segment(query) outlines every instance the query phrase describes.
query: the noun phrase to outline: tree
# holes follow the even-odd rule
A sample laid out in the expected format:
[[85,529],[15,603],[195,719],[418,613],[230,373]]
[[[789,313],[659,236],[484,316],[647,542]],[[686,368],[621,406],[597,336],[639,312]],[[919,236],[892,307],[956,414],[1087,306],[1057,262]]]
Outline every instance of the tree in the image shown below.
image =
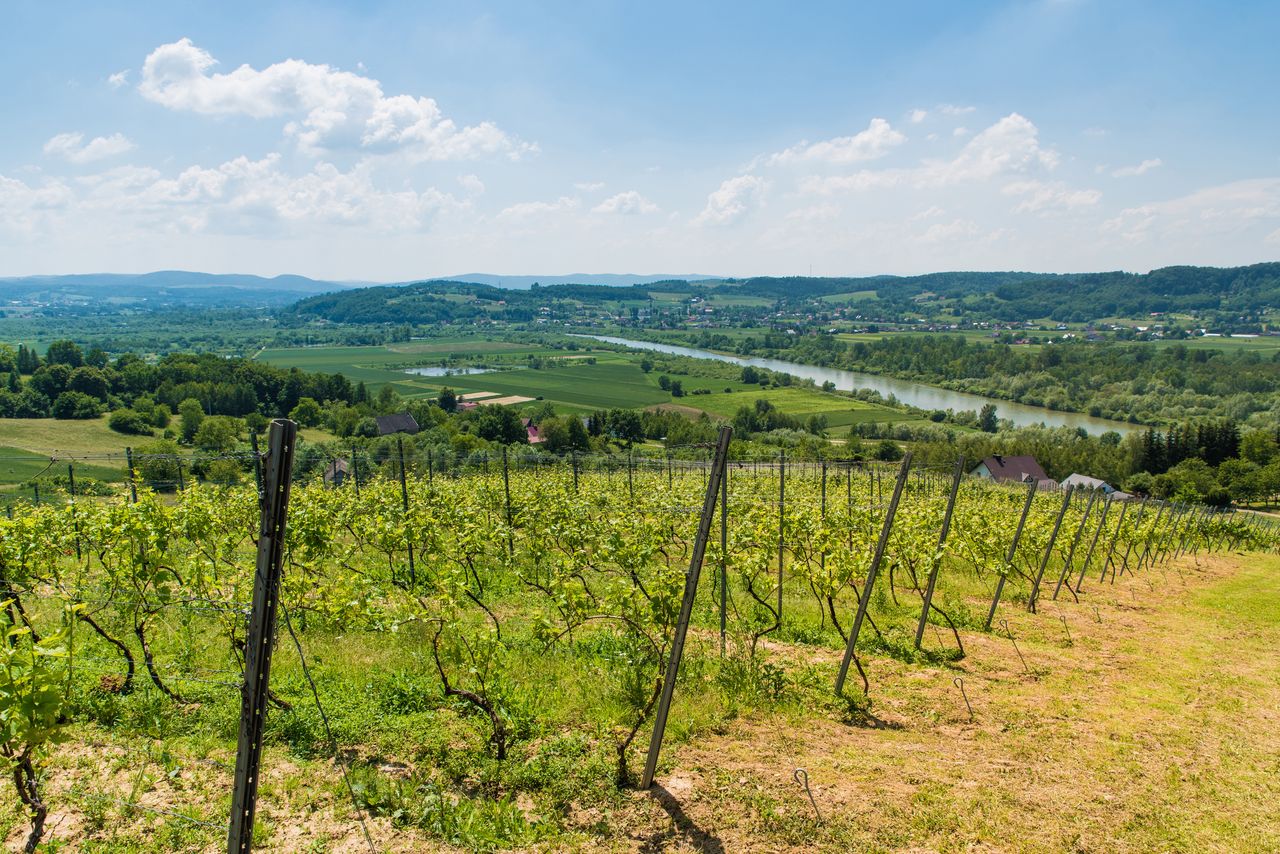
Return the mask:
[[32,376],[30,383],[32,388],[52,400],[67,390],[72,371],[70,367],[64,364],[51,364],[38,369]]
[[567,422],[567,428],[569,447],[574,450],[581,451],[587,451],[590,447],[590,439],[586,428],[581,418],[577,416],[571,416]]
[[875,450],[875,459],[882,461],[891,462],[901,460],[903,456],[903,452],[898,444],[888,439],[884,439],[877,444]]
[[741,378],[741,383],[750,385],[757,384],[760,378],[759,374],[755,367],[749,365],[742,367]]
[[105,402],[110,394],[110,385],[106,376],[102,370],[92,367],[85,366],[76,368],[71,372],[68,382],[68,390],[76,391]]
[[114,431],[128,435],[152,435],[151,426],[143,416],[134,410],[125,408],[114,411],[108,420],[108,426]]
[[455,391],[447,385],[441,388],[438,398],[438,402],[441,409],[446,412],[453,412],[457,411],[458,398]]
[[192,443],[205,417],[203,408],[199,401],[193,398],[188,398],[179,403],[180,427],[181,441],[186,444]]
[[33,374],[40,366],[40,360],[38,355],[24,344],[20,344],[17,353],[16,361],[19,373],[27,375]]
[[1278,448],[1275,436],[1269,432],[1261,430],[1254,430],[1241,436],[1239,447],[1239,454],[1241,458],[1260,466],[1266,466],[1276,457]]
[[193,438],[194,444],[201,449],[216,453],[227,453],[234,450],[238,431],[238,424],[237,419],[227,416],[218,415],[203,418]]
[[176,489],[179,478],[178,471],[178,460],[179,448],[176,442],[162,439],[142,444],[136,448],[135,458],[135,467],[141,480],[157,491],[172,491]]
[[672,397],[679,398],[684,396],[684,392],[681,380],[674,380],[670,382],[670,387],[669,389]]
[[661,389],[668,392],[671,388],[672,382],[669,376],[664,374],[659,376],[658,380],[658,384]]
[[59,396],[51,407],[51,413],[54,418],[63,419],[91,419],[96,418],[102,413],[102,404],[95,398],[77,391],[68,391]]
[[609,412],[608,420],[610,433],[616,439],[629,445],[644,440],[643,422],[639,413],[632,410],[614,409]]
[[290,419],[305,427],[317,427],[324,421],[324,411],[321,406],[313,397],[302,397],[288,415]]
[[647,357],[643,357],[640,362],[640,368],[646,374],[652,371],[654,367],[653,361]]
[[997,407],[993,404],[985,404],[980,411],[978,422],[980,430],[990,433],[995,433],[998,429]]
[[50,364],[64,364],[76,369],[84,364],[83,350],[74,342],[69,340],[59,340],[51,343],[46,351],[46,361]]

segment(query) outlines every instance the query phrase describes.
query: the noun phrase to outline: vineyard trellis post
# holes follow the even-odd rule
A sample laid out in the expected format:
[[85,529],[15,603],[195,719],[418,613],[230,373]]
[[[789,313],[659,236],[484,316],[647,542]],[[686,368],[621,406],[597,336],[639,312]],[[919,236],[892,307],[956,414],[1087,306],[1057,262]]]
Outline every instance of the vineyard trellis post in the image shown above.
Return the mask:
[[652,784],[658,761],[690,619],[696,596],[699,577],[726,466],[729,445],[733,432],[732,427],[721,426],[711,467],[708,476],[701,516],[688,571],[686,575],[684,593],[673,637],[641,783],[641,789],[648,789]]
[[777,624],[781,628],[783,611],[783,585],[784,563],[785,533],[785,513],[786,455],[784,449],[779,455],[779,504],[778,527],[778,556],[777,579]]
[[177,483],[179,492],[181,493],[185,492],[185,483],[183,471],[183,462],[181,456],[174,454],[177,473]]
[[503,468],[503,479],[505,502],[505,512],[507,529],[508,558],[514,558],[513,520],[509,474],[508,448],[504,445],[502,450]]
[[74,463],[68,463],[68,483],[69,507],[75,535],[75,546],[77,561],[82,558],[81,536],[79,522],[76,516],[75,509],[75,500],[76,496],[75,489]]
[[912,454],[909,450],[903,458],[889,505],[859,601],[854,621],[850,631],[845,652],[835,681],[835,694],[842,695],[849,666],[854,656],[857,639],[869,605],[871,593],[887,544],[903,489],[909,474]]
[[1028,601],[1028,612],[1036,613],[1036,605],[1042,580],[1052,555],[1052,551],[1071,501],[1074,486],[1069,485],[1064,492],[1062,503],[1049,540],[1044,552]]
[[353,442],[351,446],[352,464],[352,471],[355,490],[357,498],[360,496],[360,490],[361,486],[360,482],[358,454],[356,445]]
[[251,850],[259,777],[263,732],[269,694],[269,680],[282,568],[285,536],[297,426],[292,420],[278,419],[272,421],[268,445],[266,480],[261,503],[261,517],[250,619],[246,641],[242,702],[228,839],[228,854],[242,854]]
[[1076,594],[1080,593],[1084,579],[1102,533],[1105,528],[1113,500],[1109,495],[1104,501],[1102,514],[1092,539],[1090,547],[1082,564],[1079,576],[1073,588]]
[[915,648],[920,649],[929,611],[942,561],[942,553],[945,546],[960,486],[964,473],[965,458],[962,454],[957,460],[949,495],[934,557],[931,562],[930,572],[923,598],[923,603],[915,637]]
[[1080,542],[1092,509],[1098,497],[1098,490],[1090,490],[1089,498],[1070,546],[1052,598],[1056,600],[1065,581],[1071,574],[1074,556]]
[[[1122,505],[1121,513],[1116,526],[1115,535],[1110,541],[1106,557],[1099,581],[1104,581],[1108,570],[1114,566],[1113,561],[1116,546],[1120,538],[1129,505],[1129,501],[1125,500]],[[1113,569],[1112,580],[1114,583],[1115,574]]]
[[251,451],[254,463],[255,483],[258,493],[260,502],[264,491],[263,471],[257,434],[251,431],[250,436]]
[[[409,501],[406,476],[406,467],[402,437],[397,435],[397,448],[399,460],[399,476],[402,498],[402,508],[407,521],[409,509]],[[416,587],[416,571],[414,550],[412,536],[406,531],[409,577],[411,587]]]
[[126,446],[126,460],[128,471],[128,481],[130,489],[131,503],[137,503],[137,498],[136,479],[134,470],[132,448]]
[[727,464],[721,478],[720,519],[721,523],[720,538],[721,553],[720,558],[720,600],[719,605],[721,658],[725,657],[726,651],[727,617],[727,589],[728,579],[727,575],[728,557],[727,551],[728,533],[729,493],[729,474]]
[[1158,511],[1149,536],[1144,538],[1145,542],[1143,552],[1139,557],[1136,565],[1136,569],[1142,569],[1151,553],[1153,541],[1157,536],[1161,536],[1160,529],[1160,522],[1167,506],[1167,502],[1160,501]]
[[1005,564],[1000,573],[990,608],[984,626],[984,631],[990,631],[991,627],[1009,572],[1013,571],[1017,548],[1038,487],[1038,480],[1033,478],[1029,481],[1027,494],[1017,528],[1007,553]]

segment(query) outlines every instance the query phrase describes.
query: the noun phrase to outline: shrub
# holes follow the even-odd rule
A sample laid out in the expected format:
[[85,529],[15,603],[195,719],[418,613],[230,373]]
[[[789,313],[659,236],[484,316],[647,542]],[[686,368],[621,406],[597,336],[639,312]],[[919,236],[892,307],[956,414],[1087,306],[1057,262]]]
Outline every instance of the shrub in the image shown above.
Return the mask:
[[152,435],[152,428],[144,417],[131,409],[119,409],[112,413],[108,422],[110,429],[123,434],[132,435]]
[[96,418],[102,413],[102,407],[98,400],[88,395],[75,391],[68,391],[59,395],[51,407],[51,413],[55,419],[91,419]]

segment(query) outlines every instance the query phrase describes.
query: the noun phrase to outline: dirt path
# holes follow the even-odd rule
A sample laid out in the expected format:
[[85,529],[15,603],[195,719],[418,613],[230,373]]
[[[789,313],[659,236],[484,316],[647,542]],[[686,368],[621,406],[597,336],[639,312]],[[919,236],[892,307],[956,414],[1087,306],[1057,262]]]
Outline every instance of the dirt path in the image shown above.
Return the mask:
[[[600,850],[763,851],[1070,851],[1075,852],[1280,851],[1280,822],[1275,815],[1280,776],[1280,558],[1232,557],[1182,562],[1180,570],[1086,588],[1081,602],[1045,602],[1038,617],[1010,607],[1004,614],[1032,673],[1028,674],[1006,636],[967,635],[968,658],[953,670],[910,667],[879,658],[870,662],[875,727],[860,727],[797,713],[789,717],[739,721],[728,731],[677,751],[652,794],[634,796],[623,839],[597,846]],[[800,766],[806,768],[821,821],[791,774]],[[972,724],[953,678],[962,677],[976,716]]]

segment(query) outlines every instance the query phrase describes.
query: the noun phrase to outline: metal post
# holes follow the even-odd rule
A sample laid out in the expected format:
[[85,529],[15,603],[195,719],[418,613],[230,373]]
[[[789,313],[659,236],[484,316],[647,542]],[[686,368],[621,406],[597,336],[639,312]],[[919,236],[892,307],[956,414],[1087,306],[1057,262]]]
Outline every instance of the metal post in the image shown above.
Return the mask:
[[[1122,531],[1124,522],[1130,502],[1126,500],[1122,506],[1122,510],[1115,531],[1115,535],[1110,541],[1103,569],[1099,581],[1105,581],[1107,570],[1113,566],[1113,558],[1117,542]],[[1114,570],[1113,572],[1113,582],[1114,580]]]
[[35,506],[39,507],[41,502],[40,499],[39,486],[38,482],[34,481],[33,480],[32,485],[34,493],[34,500]]
[[407,517],[409,510],[409,500],[407,490],[406,468],[402,437],[397,436],[397,443],[399,462],[399,475],[402,497],[402,506],[406,519],[406,534],[409,570],[409,579],[411,587],[416,587],[416,570],[412,537],[407,528]]
[[576,449],[571,452],[571,458],[574,490],[575,494],[579,492],[579,471],[577,451]]
[[721,653],[722,659],[726,652],[727,616],[727,567],[728,563],[727,550],[727,533],[729,506],[729,475],[727,465],[721,479],[721,506],[720,515],[721,527],[720,536],[721,544],[720,579],[720,631]]
[[785,451],[780,451],[779,466],[779,505],[778,528],[778,556],[777,579],[777,625],[781,628],[783,608],[783,585],[785,530],[785,497],[786,463]]
[[175,454],[175,459],[177,471],[179,492],[185,492],[185,483],[183,471],[183,463],[181,457]]
[[75,535],[75,545],[77,560],[82,558],[80,531],[78,520],[75,513],[75,488],[74,467],[74,463],[68,463],[68,473],[70,513],[72,518]]
[[509,557],[513,558],[514,554],[513,527],[513,519],[509,478],[508,448],[504,445],[503,448],[503,479],[504,486],[507,529]]
[[1105,528],[1107,519],[1113,500],[1108,496],[1103,505],[1103,511],[1089,549],[1074,587],[1076,594],[1080,593],[1082,584],[1102,533]]
[[352,471],[356,495],[359,498],[360,492],[361,485],[360,481],[358,455],[356,444],[352,443],[351,447],[352,467]]
[[1064,493],[1061,507],[1053,528],[1050,539],[1045,549],[1038,572],[1034,581],[1028,603],[1028,611],[1034,613],[1041,583],[1052,554],[1052,549],[1055,543],[1065,516],[1070,504],[1073,486],[1068,486]]
[[1160,502],[1157,514],[1152,526],[1152,530],[1149,536],[1145,537],[1144,549],[1137,562],[1135,569],[1141,569],[1144,565],[1151,552],[1152,542],[1159,533],[1159,526],[1166,507],[1166,502]]
[[133,461],[132,451],[131,447],[126,447],[126,458],[128,470],[128,478],[132,503],[137,503],[137,495],[135,475]]
[[264,492],[264,480],[262,464],[262,460],[259,451],[259,446],[256,433],[251,432],[250,436],[251,450],[253,458],[255,474],[255,481],[258,491],[260,499]]
[[964,473],[964,458],[962,455],[957,461],[943,521],[923,598],[923,604],[915,638],[915,648],[920,648],[932,599],[941,565],[943,551],[947,538],[959,489]]
[[863,590],[862,589],[855,618],[849,634],[846,650],[840,666],[835,685],[835,694],[842,694],[849,666],[852,660],[861,626],[866,614],[879,566],[885,551],[900,498],[909,473],[909,468],[912,454],[909,450],[904,457],[897,478],[888,510],[885,517]]
[[714,514],[717,496],[721,488],[732,430],[730,426],[722,426],[720,430],[715,453],[707,485],[702,512],[686,581],[682,602],[676,625],[655,718],[649,749],[641,782],[641,789],[648,789],[652,784],[658,761],[692,610],[695,602],[698,581]]
[[1099,493],[1095,490],[1091,490],[1087,504],[1072,541],[1052,598],[1056,601],[1065,580],[1070,576],[1074,555],[1080,542],[1090,514]]
[[247,636],[242,701],[228,841],[228,854],[244,854],[251,850],[259,777],[262,742],[269,692],[269,676],[275,629],[297,424],[288,420],[278,419],[272,422],[269,440],[267,486],[263,499],[251,614]]
[[[1147,506],[1148,499],[1144,498],[1140,504],[1138,515],[1134,523],[1134,533],[1135,537],[1139,535],[1141,530],[1141,526]],[[1129,557],[1134,544],[1131,538],[1127,543],[1122,558],[1122,566],[1121,571],[1131,571],[1129,567]],[[1113,581],[1115,576],[1113,572]]]
[[1031,479],[1021,516],[1012,541],[1009,548],[1003,570],[1000,575],[987,618],[983,629],[989,631],[1006,582],[1008,574],[1013,568],[1016,555],[1016,550],[1038,486],[1037,479]]

